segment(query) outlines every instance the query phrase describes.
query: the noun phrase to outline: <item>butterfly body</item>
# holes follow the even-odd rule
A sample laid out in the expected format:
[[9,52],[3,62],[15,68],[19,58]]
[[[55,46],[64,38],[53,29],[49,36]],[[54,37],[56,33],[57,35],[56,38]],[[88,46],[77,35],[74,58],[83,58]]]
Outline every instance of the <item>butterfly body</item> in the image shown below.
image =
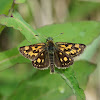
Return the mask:
[[69,66],[73,64],[74,61],[73,58],[78,55],[81,54],[86,46],[83,44],[68,43],[64,42],[58,42],[54,43],[52,38],[50,36],[46,41],[46,43],[40,43],[27,46],[20,47],[19,50],[22,55],[27,58],[31,60],[34,67],[40,69],[40,70],[47,69],[49,66],[50,68],[50,73],[54,73],[54,69],[56,66],[59,70],[60,68],[65,69],[69,67]]
[[53,40],[50,36],[47,40],[47,49],[49,57],[50,70],[51,73],[54,73],[54,53],[55,47],[53,41]]

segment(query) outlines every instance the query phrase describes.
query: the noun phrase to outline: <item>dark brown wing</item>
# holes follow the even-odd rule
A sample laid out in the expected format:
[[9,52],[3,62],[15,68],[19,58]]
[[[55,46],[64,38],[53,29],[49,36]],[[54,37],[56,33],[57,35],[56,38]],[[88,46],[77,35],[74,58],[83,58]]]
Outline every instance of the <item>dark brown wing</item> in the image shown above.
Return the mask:
[[39,70],[47,69],[49,66],[49,61],[48,52],[46,50],[42,52],[38,57],[38,58],[33,61],[32,62],[33,66],[36,68],[41,69]]
[[54,61],[57,68],[61,68],[64,69],[68,67],[73,64],[73,59],[66,54],[62,52],[59,50],[55,50],[54,55]]
[[80,55],[84,50],[86,46],[83,44],[77,44],[73,43],[59,42],[54,43],[56,44],[57,49],[58,49],[63,52],[70,56],[70,57],[74,57]]
[[27,46],[20,47],[19,50],[22,55],[27,58],[33,61],[33,60],[37,58],[41,53],[42,52],[45,50],[45,43],[40,43],[36,44]]

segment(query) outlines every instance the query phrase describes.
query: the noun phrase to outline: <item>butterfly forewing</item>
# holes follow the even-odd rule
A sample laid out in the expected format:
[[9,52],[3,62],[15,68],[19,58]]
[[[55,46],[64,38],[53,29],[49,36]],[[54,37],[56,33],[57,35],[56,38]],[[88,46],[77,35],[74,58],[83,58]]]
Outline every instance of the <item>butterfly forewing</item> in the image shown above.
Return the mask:
[[20,47],[19,50],[22,55],[27,58],[33,61],[33,60],[37,58],[41,53],[42,52],[45,50],[45,43],[40,43],[36,44],[27,46]]
[[57,68],[63,68],[61,69],[66,68],[73,64],[73,59],[70,57],[68,57],[70,56],[64,53],[59,50],[56,50],[54,53],[54,61]]
[[38,58],[33,61],[32,62],[33,66],[41,70],[46,69],[49,67],[49,61],[48,52],[46,50],[42,52],[38,57]]
[[78,44],[72,43],[60,42],[56,42],[56,45],[59,50],[65,53],[71,57],[74,57],[81,54],[84,50],[85,47],[87,47],[83,44]]

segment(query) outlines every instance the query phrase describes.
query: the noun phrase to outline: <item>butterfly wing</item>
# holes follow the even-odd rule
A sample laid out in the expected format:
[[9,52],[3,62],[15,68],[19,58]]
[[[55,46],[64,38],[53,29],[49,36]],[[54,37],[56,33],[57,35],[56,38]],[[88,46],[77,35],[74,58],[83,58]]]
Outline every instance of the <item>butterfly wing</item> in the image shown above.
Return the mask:
[[73,59],[70,57],[68,57],[70,56],[64,53],[59,50],[55,50],[54,55],[54,61],[57,68],[61,68],[64,69],[68,67],[73,64]]
[[32,62],[33,66],[36,68],[41,69],[39,70],[47,69],[49,66],[49,61],[48,52],[46,50],[42,52],[38,57],[38,58],[33,61]]
[[80,55],[84,50],[86,46],[83,44],[77,44],[73,43],[59,42],[54,43],[56,44],[57,49],[58,49],[63,52],[70,56],[70,57],[74,57]]
[[27,46],[20,47],[19,50],[22,55],[27,58],[33,61],[33,60],[37,58],[41,53],[42,52],[45,50],[45,43],[40,43],[36,44]]

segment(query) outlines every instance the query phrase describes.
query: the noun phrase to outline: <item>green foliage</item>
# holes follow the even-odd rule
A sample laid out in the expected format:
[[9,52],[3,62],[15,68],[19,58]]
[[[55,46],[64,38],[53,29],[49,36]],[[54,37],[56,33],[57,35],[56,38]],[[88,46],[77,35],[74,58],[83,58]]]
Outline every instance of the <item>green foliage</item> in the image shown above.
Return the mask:
[[16,4],[25,3],[26,0],[14,0],[15,5]]
[[[5,25],[9,27],[13,27],[15,29],[19,30],[25,37],[25,38],[31,42],[33,41],[34,43],[33,38],[36,34],[37,36],[37,32],[27,23],[26,23],[18,13],[14,13],[13,16],[14,17],[8,17],[4,15],[2,15],[0,16],[0,20],[1,22],[0,23],[3,25]],[[38,38],[37,37],[37,39],[38,39]]]
[[[8,14],[10,9],[13,2],[13,0],[0,0],[0,15],[3,14],[7,15]],[[0,25],[0,32],[4,29],[4,28],[5,27]]]
[[23,58],[19,53],[18,49],[17,48],[13,48],[13,49],[6,51],[0,53],[0,57],[1,55],[0,60],[0,71],[1,71],[10,67],[18,63],[21,63],[28,62],[28,60],[24,59]]
[[[51,100],[51,99],[56,100],[62,100],[60,99],[66,100],[64,99],[72,95],[73,94],[72,91],[74,91],[77,96],[77,100],[85,100],[84,94],[82,90],[82,88],[81,90],[76,79],[77,76],[77,78],[80,83],[81,84],[79,85],[84,87],[85,85],[83,81],[81,83],[80,80],[88,81],[87,80],[87,79],[91,72],[95,69],[95,65],[89,63],[85,61],[77,61],[79,62],[75,62],[69,69],[64,70],[60,70],[61,74],[54,74],[50,75],[48,70],[40,71],[39,70],[31,76],[26,80],[23,80],[15,90],[15,92],[10,96],[8,100],[18,100],[18,98],[21,98],[21,100],[28,100],[26,99],[33,100],[48,100],[46,99]],[[76,73],[75,72],[76,76],[76,78],[75,76],[74,74],[75,71]],[[74,69],[74,71],[73,73],[73,71],[72,66]],[[87,71],[84,69],[87,68]],[[68,87],[70,86],[71,88]],[[80,70],[77,70],[78,69]],[[66,85],[67,84],[69,85]]]
[[0,15],[3,14],[7,15],[9,11],[9,9],[10,9],[13,2],[13,0],[0,0]]
[[[100,24],[99,22],[91,21],[85,21],[81,22],[77,22],[62,24],[57,24],[46,26],[38,29],[36,30],[44,36],[50,37],[50,36],[54,37],[54,41],[57,42],[68,42],[72,43],[70,42],[75,43],[83,43],[87,45],[91,43],[94,39],[98,37],[100,33]],[[60,33],[63,33],[61,36]],[[45,42],[44,40],[43,42]],[[58,35],[60,36],[57,36]]]
[[[62,97],[59,93],[57,93],[58,90],[63,91],[68,90],[66,87],[66,83],[71,87],[71,88],[73,92],[77,97],[77,100],[85,100],[85,98],[83,90],[79,88],[79,86],[72,69],[71,67],[63,73],[59,71],[59,74],[52,75],[53,82],[52,83],[51,77],[52,76],[48,74],[48,71],[38,72],[41,74],[46,72],[46,76],[42,76],[42,77],[36,80],[36,77],[35,79],[35,83],[33,78],[31,81],[32,81],[32,85],[31,82],[28,80],[27,82],[26,79],[24,84],[16,90],[18,94],[11,96],[10,100],[12,99],[17,100],[19,93],[26,90],[26,93],[25,91],[24,95],[21,94],[21,98],[25,100],[25,98],[28,99],[28,98],[24,96],[30,94],[31,99],[39,98],[46,93],[48,97],[48,94],[49,94],[51,100],[53,96],[54,99],[53,93],[54,94],[58,95],[58,98]],[[54,25],[46,26],[37,30],[39,33],[40,35],[40,33],[44,36],[50,37],[51,36],[53,37],[59,35],[60,33],[64,33],[63,34],[55,38],[55,42],[59,41],[66,42],[70,42],[70,41],[78,43],[83,43],[88,44],[92,42],[94,38],[96,38],[99,34],[100,30],[100,26],[98,22],[78,22],[80,23],[76,23],[58,24]],[[13,16],[13,17],[0,16],[1,21],[0,19],[1,24],[5,25],[9,27],[12,27],[18,30],[25,36],[27,40],[33,42],[33,40],[36,40],[36,39],[31,40],[34,36],[38,34],[38,33],[29,26],[21,17],[18,13],[14,13]],[[29,61],[24,59],[18,52],[17,48],[16,48],[9,51],[4,51],[6,52],[1,53],[1,64],[1,70],[5,69],[17,63],[21,63]],[[72,92],[71,92],[65,93],[68,91],[65,91],[63,97],[64,99],[64,95],[67,96],[65,94],[68,94],[68,96],[72,94]],[[87,64],[84,62],[83,62],[78,62],[81,63],[77,66],[81,66]],[[65,83],[59,76],[59,75],[67,82]],[[32,86],[27,86],[28,81],[29,82]],[[42,38],[39,40],[44,39],[42,40],[44,43],[45,39]],[[43,96],[43,100],[47,98],[47,97]],[[51,83],[48,88],[48,82],[50,83]],[[37,95],[35,93],[35,92],[37,88]],[[85,79],[84,77],[85,81],[88,75],[88,74],[85,75],[87,75]],[[28,90],[24,87],[26,87],[30,90]],[[34,93],[32,94],[31,96],[30,92]],[[44,83],[40,84],[42,80],[42,82]],[[62,86],[60,85],[63,83],[64,83]],[[74,66],[75,69],[75,63],[73,66]],[[31,91],[30,89],[29,87],[31,87]],[[37,96],[32,95],[34,94]],[[35,44],[36,42],[34,41],[34,42]],[[89,65],[92,66],[92,64]],[[48,79],[49,79],[48,81],[46,80]],[[46,83],[45,80],[47,81],[47,82]],[[59,83],[58,85],[56,84]],[[94,33],[95,31],[95,35]],[[86,80],[85,82],[87,82]],[[24,88],[25,90],[23,90]],[[40,99],[42,100],[42,98]],[[68,34],[69,33],[71,34]],[[80,73],[79,74],[80,76]],[[42,85],[44,86],[41,86]],[[63,89],[66,89],[64,90]],[[57,96],[56,97],[57,99]]]
[[[74,95],[76,96],[77,100],[85,100],[85,95],[83,89],[85,89],[87,84],[89,75],[95,70],[96,67],[97,66],[87,61],[76,61],[72,66],[65,70],[56,69],[56,73],[51,75],[50,73],[49,75],[49,70],[40,71],[33,68],[28,72],[34,74],[30,75],[28,74],[29,77],[24,77],[25,73],[22,78],[17,78],[15,81],[14,71],[9,71],[2,73],[3,72],[0,73],[0,77],[3,81],[8,83],[8,86],[7,84],[3,84],[0,88],[0,94],[2,94],[10,97],[5,100],[28,100],[26,99],[33,100],[52,100],[64,100],[69,97],[69,96]],[[15,48],[5,51],[1,52],[0,55],[0,71],[4,71],[3,70],[11,67],[17,64],[30,63],[32,62],[25,58],[19,53],[18,48],[21,46],[26,45],[30,45],[29,41],[30,42],[34,44],[39,42],[43,42],[47,41],[45,37],[52,37],[54,38],[54,42],[66,42],[79,43],[83,43],[87,45],[91,43],[95,38],[99,36],[100,32],[100,23],[95,21],[89,21],[79,22],[60,24],[56,24],[45,26],[36,30],[35,30],[27,23],[23,20],[19,13],[16,12],[12,14],[12,18],[4,15],[0,15],[0,24],[4,25],[8,27],[12,27],[17,30],[18,30],[25,36],[26,40],[25,40]],[[81,9],[77,9],[77,6],[72,6],[76,8],[70,12],[71,16],[75,16],[72,19],[78,16],[78,10],[80,10],[80,15],[83,16],[82,14],[86,14],[96,8],[98,6],[96,6],[92,4],[85,4],[84,2],[82,7],[81,5]],[[84,5],[90,7],[90,10],[89,8],[87,12],[83,11]],[[5,76],[6,77],[8,77],[8,80],[4,80],[4,78],[5,73],[10,73],[11,76]],[[25,2],[25,0],[15,0],[15,3],[21,3]],[[22,80],[19,84],[19,81],[24,78],[26,80]],[[85,59],[88,56],[84,56]],[[33,65],[29,65],[30,68]],[[11,82],[8,82],[9,78]],[[10,91],[8,94],[6,92]],[[82,10],[84,13],[81,13]],[[19,73],[19,77],[21,76]],[[0,100],[2,97],[1,95]],[[5,14],[4,11],[3,14]]]
[[88,16],[90,14],[97,9],[99,9],[100,7],[100,3],[99,2],[85,1],[73,0],[73,3],[70,8],[70,17],[68,18],[70,21],[74,21],[78,19],[81,19]]
[[[84,22],[70,23],[62,24],[58,24],[46,26],[41,28],[37,29],[37,31],[36,31],[28,24],[24,21],[18,13],[14,13],[13,16],[14,17],[8,17],[1,15],[0,18],[0,23],[3,25],[5,25],[9,27],[13,27],[13,28],[18,30],[24,35],[26,39],[32,43],[36,43],[42,41],[40,42],[45,42],[45,38],[43,37],[48,37],[53,36],[51,37],[56,37],[54,40],[56,42],[68,42],[79,43],[90,44],[94,39],[95,38],[99,35],[100,29],[100,23],[98,22],[93,21],[87,22],[88,21]],[[39,35],[38,37],[34,35]],[[60,33],[63,33],[61,36]],[[32,39],[35,38],[37,39]],[[55,36],[59,36],[57,37]]]

